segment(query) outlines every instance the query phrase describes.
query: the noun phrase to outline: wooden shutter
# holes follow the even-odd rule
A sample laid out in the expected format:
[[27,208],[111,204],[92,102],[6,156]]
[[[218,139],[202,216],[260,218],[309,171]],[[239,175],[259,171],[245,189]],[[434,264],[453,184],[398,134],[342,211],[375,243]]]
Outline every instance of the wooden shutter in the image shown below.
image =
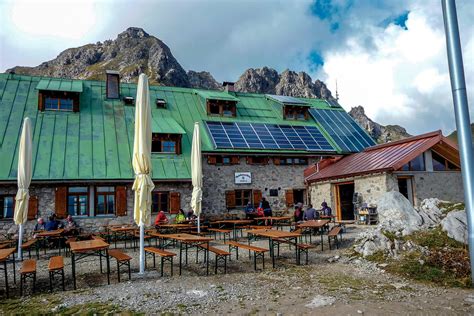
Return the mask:
[[35,219],[38,212],[38,200],[37,196],[30,196],[29,201],[27,219],[29,220],[33,220]]
[[56,188],[55,197],[55,214],[57,215],[58,219],[62,219],[66,217],[67,215],[67,191],[68,191],[66,186],[62,186],[64,187],[58,187]]
[[275,158],[277,157],[273,158],[273,161],[274,165],[280,165],[280,158]]
[[207,158],[208,164],[213,165],[215,165],[217,161],[216,160],[216,156],[208,156]]
[[254,207],[258,207],[261,201],[262,197],[262,192],[259,190],[253,190],[253,201]]
[[239,156],[232,156],[231,159],[231,164],[238,164],[240,163],[240,159]]
[[246,163],[249,164],[253,164],[253,158],[251,157],[246,157]]
[[38,94],[38,110],[40,111],[44,111],[45,107],[44,104],[44,100],[43,93],[40,91]]
[[116,186],[115,191],[116,189],[116,215],[119,216],[126,216],[127,214],[127,199],[126,186]]
[[73,96],[73,112],[79,112],[79,103],[80,105],[79,99],[80,101],[79,93],[74,93]]
[[170,213],[175,214],[179,212],[180,206],[180,193],[178,192],[171,192],[170,195]]
[[291,189],[287,190],[286,189],[285,194],[286,204],[288,207],[293,206],[294,203],[293,190]]
[[236,204],[235,191],[231,190],[233,191],[226,191],[225,193],[226,203],[226,207],[229,209],[235,208]]

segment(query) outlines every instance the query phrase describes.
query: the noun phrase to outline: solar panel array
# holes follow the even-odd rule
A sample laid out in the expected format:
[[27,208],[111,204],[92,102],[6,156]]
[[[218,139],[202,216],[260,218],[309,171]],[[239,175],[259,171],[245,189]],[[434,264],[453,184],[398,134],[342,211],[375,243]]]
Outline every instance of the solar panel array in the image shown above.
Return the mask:
[[308,105],[308,103],[304,101],[290,96],[276,95],[267,94],[266,96],[269,98],[274,100],[275,101],[285,104],[306,105]]
[[374,140],[344,111],[313,109],[315,108],[309,110],[310,113],[317,122],[321,124],[331,137],[337,144],[343,152],[359,152],[366,148],[376,144]]
[[226,122],[206,122],[209,131],[216,148],[225,149],[251,149],[292,150],[323,151],[335,151],[316,126],[294,126],[256,123]]

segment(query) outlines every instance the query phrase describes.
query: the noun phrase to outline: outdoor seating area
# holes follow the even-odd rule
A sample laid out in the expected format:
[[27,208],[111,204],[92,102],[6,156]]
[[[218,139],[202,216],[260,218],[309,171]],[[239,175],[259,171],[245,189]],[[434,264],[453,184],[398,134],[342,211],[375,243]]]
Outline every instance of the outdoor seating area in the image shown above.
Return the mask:
[[[343,230],[339,224],[324,220],[308,221],[301,223],[291,223],[286,227],[277,224],[280,217],[267,217],[267,225],[256,225],[263,222],[259,220],[242,220],[238,219],[211,221],[206,225],[199,227],[200,234],[189,233],[199,230],[193,223],[181,224],[164,224],[145,231],[145,263],[146,275],[155,270],[159,273],[156,277],[174,277],[175,268],[179,275],[196,274],[202,276],[221,273],[230,273],[244,269],[259,271],[265,270],[265,254],[272,262],[272,268],[278,268],[282,262],[292,265],[309,264],[308,252],[324,251],[324,243],[328,244],[327,251],[333,248],[330,243],[340,246]],[[129,280],[133,281],[136,271],[133,267],[138,261],[139,254],[135,242],[139,227],[132,225],[110,225],[93,234],[83,234],[73,237],[66,236],[61,229],[48,232],[35,232],[34,237],[24,241],[22,248],[24,260],[20,262],[17,257],[17,240],[4,238],[0,241],[2,245],[6,245],[0,252],[4,281],[5,297],[25,295],[47,291],[68,290],[86,287],[93,287],[120,282],[123,274],[127,274]],[[82,265],[87,265],[88,271],[84,274]],[[308,241],[307,236],[321,236]],[[248,257],[242,254],[242,250],[248,253]],[[274,225],[269,226],[269,220]],[[152,258],[153,265],[149,265]],[[18,286],[17,275],[20,281]],[[304,256],[304,262],[300,259]]]

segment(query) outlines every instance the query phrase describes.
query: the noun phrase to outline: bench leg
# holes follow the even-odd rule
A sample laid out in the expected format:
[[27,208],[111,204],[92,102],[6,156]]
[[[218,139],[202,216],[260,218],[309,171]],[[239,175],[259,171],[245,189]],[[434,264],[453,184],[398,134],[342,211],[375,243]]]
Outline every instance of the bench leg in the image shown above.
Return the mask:
[[120,265],[119,260],[116,260],[117,264],[117,269],[118,279],[119,284],[120,282]]
[[20,275],[20,296],[23,296],[23,287],[24,275],[22,275],[24,274]]
[[64,292],[65,290],[65,280],[64,267],[61,271],[62,277],[62,288]]
[[102,257],[102,250],[100,250],[99,253],[100,269],[100,272],[103,273]]
[[154,268],[156,268],[156,255],[157,254],[153,253],[153,260]]
[[217,274],[218,266],[218,257],[216,254],[215,259],[215,274]]
[[227,256],[225,256],[224,259],[224,272],[226,275],[227,271]]
[[262,261],[263,269],[265,269],[265,256],[263,251],[262,256]]
[[173,263],[174,259],[175,258],[171,257],[171,276],[173,276]]
[[34,272],[33,275],[33,288],[32,292],[35,293],[36,279],[36,272]]
[[128,261],[128,268],[129,280],[131,280],[131,272],[130,261]]
[[163,277],[163,270],[164,272],[163,268],[164,262],[164,257],[161,257],[161,271],[160,269],[161,275],[160,273],[161,277]]
[[49,271],[49,285],[50,291],[52,294],[52,273],[53,272]]
[[256,272],[257,268],[257,264],[256,266],[257,258],[256,252],[254,252],[254,269]]
[[328,240],[329,250],[332,250],[331,247],[330,235],[329,237],[328,235]]

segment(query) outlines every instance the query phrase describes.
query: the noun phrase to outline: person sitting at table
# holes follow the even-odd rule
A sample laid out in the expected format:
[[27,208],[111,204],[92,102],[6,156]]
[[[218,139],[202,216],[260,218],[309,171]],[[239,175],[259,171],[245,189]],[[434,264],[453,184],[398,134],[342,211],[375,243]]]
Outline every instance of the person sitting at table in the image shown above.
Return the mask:
[[256,217],[256,213],[254,208],[251,202],[249,201],[244,209],[244,211],[246,215],[246,219],[252,219]]
[[179,209],[179,213],[176,215],[175,219],[175,223],[179,224],[180,223],[184,222],[186,219],[186,217],[183,209]]
[[60,227],[60,223],[57,219],[55,214],[54,214],[50,216],[48,221],[45,225],[46,232],[47,231],[51,231],[56,230]]
[[44,219],[40,217],[40,218],[37,219],[37,223],[35,224],[34,231],[41,231],[45,230],[45,226]]
[[257,210],[256,218],[257,217],[263,217],[265,216],[264,211],[262,207],[258,207]]
[[154,221],[155,226],[159,226],[161,224],[166,224],[168,223],[168,219],[165,214],[163,210],[159,211],[157,217],[156,215],[155,223]]
[[272,216],[272,210],[269,203],[266,199],[267,198],[263,197],[260,203],[260,207],[263,208],[264,214],[266,216]]
[[297,223],[303,221],[303,218],[304,214],[302,208],[298,205],[295,206],[294,217],[294,221]]
[[314,208],[313,208],[312,204],[309,204],[308,207],[304,213],[304,215],[303,219],[306,220],[314,220],[319,218],[319,212],[318,214]]
[[66,219],[66,222],[64,226],[64,230],[65,230],[64,234],[69,236],[78,235],[78,226],[76,222],[73,219],[71,215],[68,215]]
[[321,207],[322,207],[321,211],[322,215],[327,216],[331,216],[332,214],[332,209],[328,206],[327,202],[323,201],[325,202],[322,202]]

